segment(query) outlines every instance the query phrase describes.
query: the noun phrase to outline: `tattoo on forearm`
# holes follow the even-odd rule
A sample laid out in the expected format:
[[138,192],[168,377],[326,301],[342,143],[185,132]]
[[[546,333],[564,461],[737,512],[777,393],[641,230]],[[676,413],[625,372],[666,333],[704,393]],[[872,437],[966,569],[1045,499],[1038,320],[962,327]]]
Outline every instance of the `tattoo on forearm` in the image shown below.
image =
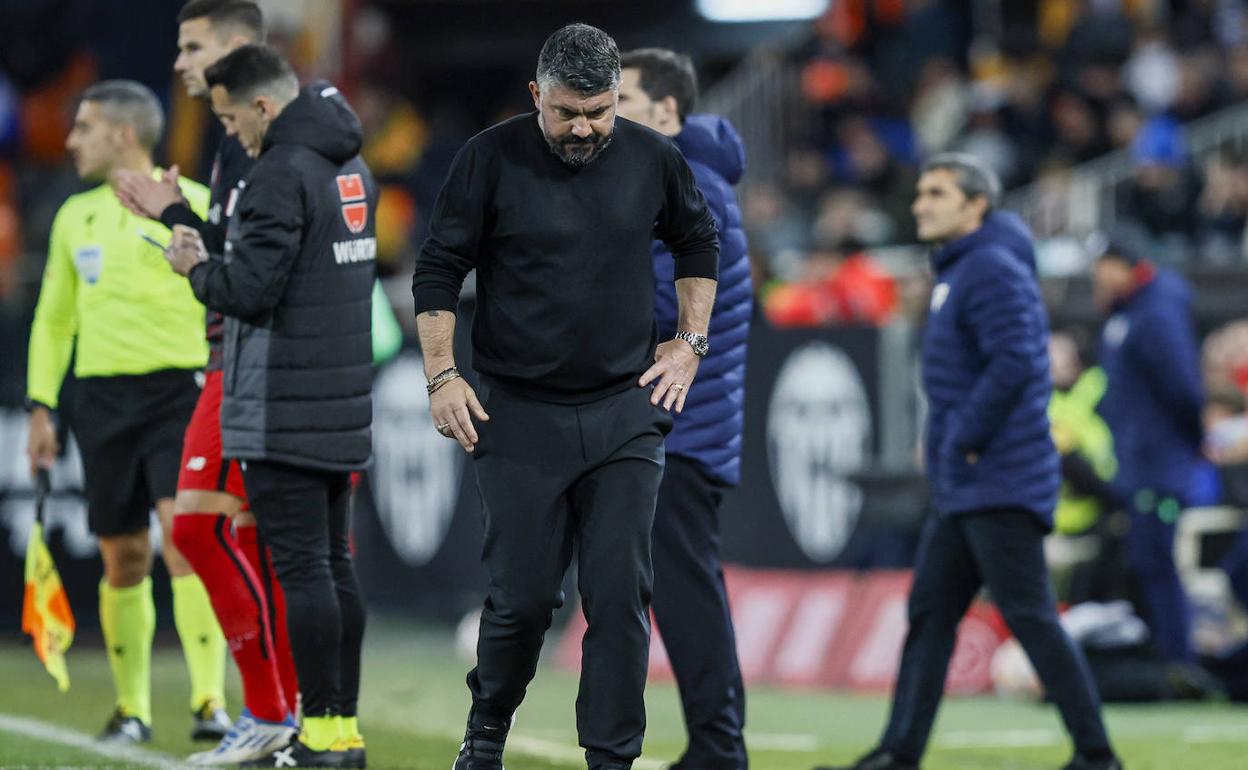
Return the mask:
[[438,317],[439,313],[439,311],[435,310],[431,310],[427,312],[430,317]]

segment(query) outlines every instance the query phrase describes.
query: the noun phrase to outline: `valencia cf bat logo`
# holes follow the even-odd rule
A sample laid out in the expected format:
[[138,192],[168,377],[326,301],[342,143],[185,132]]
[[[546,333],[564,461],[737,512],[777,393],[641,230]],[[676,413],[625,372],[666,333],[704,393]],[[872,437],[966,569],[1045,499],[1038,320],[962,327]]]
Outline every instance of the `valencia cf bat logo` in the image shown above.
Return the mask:
[[361,174],[357,173],[336,176],[336,181],[340,199],[343,203],[342,208],[343,218],[350,232],[358,234],[365,229],[368,217],[368,207],[364,185]]

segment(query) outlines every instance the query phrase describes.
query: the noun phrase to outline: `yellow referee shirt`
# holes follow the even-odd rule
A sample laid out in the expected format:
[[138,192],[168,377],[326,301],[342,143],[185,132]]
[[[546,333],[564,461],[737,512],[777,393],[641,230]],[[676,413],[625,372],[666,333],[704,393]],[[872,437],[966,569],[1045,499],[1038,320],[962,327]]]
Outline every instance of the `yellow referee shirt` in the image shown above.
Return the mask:
[[[142,239],[141,232],[166,245],[172,234],[161,223],[133,215],[122,206],[111,186],[105,184],[69,198],[60,208],[53,223],[49,251],[29,343],[27,398],[54,408],[72,353],[78,378],[143,374],[164,369],[193,369],[205,366],[208,350],[204,335],[205,309],[192,294],[189,282],[172,271],[160,249]],[[209,189],[187,178],[178,179],[184,197],[198,215],[205,216],[209,198]]]

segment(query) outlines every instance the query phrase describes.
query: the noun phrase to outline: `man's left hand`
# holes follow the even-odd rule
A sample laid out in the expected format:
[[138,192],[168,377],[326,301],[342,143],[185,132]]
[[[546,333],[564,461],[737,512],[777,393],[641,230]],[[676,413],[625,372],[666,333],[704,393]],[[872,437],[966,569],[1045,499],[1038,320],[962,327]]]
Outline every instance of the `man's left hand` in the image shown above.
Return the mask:
[[659,405],[661,401],[663,408],[670,412],[674,404],[677,414],[682,411],[688,392],[696,375],[700,361],[690,345],[685,340],[675,339],[657,345],[655,356],[655,362],[640,378],[639,385],[644,387],[657,380],[650,399],[652,404]]
[[174,271],[180,275],[187,276],[194,267],[202,262],[207,261],[208,256],[200,234],[196,229],[183,225],[175,225],[172,232],[172,239],[165,252],[165,257]]

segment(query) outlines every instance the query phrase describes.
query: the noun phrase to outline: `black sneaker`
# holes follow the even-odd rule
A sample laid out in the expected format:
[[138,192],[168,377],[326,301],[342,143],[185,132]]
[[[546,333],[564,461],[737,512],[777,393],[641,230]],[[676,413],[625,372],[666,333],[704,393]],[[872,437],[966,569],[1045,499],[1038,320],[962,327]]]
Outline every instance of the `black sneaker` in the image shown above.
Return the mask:
[[505,743],[510,726],[509,722],[490,724],[485,721],[475,725],[471,716],[464,740],[452,770],[505,770],[502,761]]
[[192,712],[192,722],[191,741],[219,742],[225,737],[234,723],[218,702],[210,700],[202,703],[199,708]]
[[121,708],[117,708],[96,740],[101,743],[116,744],[138,744],[150,742],[152,737],[151,728],[135,716],[128,716]]
[[365,770],[367,763],[366,747],[362,737],[357,736],[351,739],[347,739],[335,744],[334,749],[342,748],[345,752],[347,756],[343,767],[353,770]]
[[877,749],[857,760],[853,765],[843,766],[822,766],[814,768],[814,770],[917,770],[917,765],[902,762],[891,753],[881,749]]
[[1067,765],[1064,766],[1063,770],[1123,770],[1123,766],[1118,758],[1112,755],[1106,758],[1096,759],[1089,759],[1077,754]]
[[1170,700],[1195,701],[1224,701],[1227,697],[1225,688],[1221,682],[1202,666],[1188,663],[1175,663],[1167,666],[1165,674],[1166,694]]
[[325,768],[345,768],[350,767],[347,763],[348,751],[332,749],[320,751],[312,750],[297,737],[290,744],[262,758],[241,763],[237,766],[244,768],[270,767],[279,768],[302,768],[306,767]]

